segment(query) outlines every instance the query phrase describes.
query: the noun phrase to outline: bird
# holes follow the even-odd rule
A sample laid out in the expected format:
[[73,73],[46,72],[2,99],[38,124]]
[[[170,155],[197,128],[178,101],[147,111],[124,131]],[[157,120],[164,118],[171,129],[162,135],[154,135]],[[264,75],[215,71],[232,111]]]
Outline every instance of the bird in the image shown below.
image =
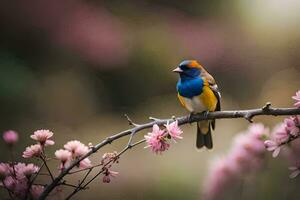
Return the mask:
[[[178,99],[181,104],[184,108],[190,112],[190,118],[193,114],[200,113],[206,113],[213,111],[221,111],[221,95],[215,80],[204,68],[197,60],[183,60],[173,72],[179,73],[179,78],[176,86]],[[213,148],[213,142],[211,133],[211,129],[215,129],[216,124],[215,120],[206,120],[197,122],[197,128],[196,147],[199,149],[205,146],[208,150]]]

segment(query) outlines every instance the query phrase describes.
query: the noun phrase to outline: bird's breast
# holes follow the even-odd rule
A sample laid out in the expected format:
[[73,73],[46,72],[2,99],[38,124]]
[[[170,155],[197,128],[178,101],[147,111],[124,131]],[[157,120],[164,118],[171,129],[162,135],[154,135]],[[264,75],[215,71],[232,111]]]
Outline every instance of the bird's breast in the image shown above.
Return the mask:
[[200,96],[195,96],[191,98],[183,97],[183,102],[184,100],[185,107],[189,112],[193,112],[198,113],[204,111],[208,110],[207,109],[199,97]]
[[191,98],[192,98],[201,94],[202,92],[203,86],[203,82],[202,78],[198,77],[196,78],[191,79],[183,80],[185,79],[180,79],[177,84],[177,90],[180,95],[184,97]]
[[191,97],[185,97],[178,93],[178,97],[181,103],[188,111],[197,113],[205,111],[213,111],[217,108],[216,107],[218,100],[217,98],[212,91],[208,86],[204,86],[202,90],[202,93],[199,95]]

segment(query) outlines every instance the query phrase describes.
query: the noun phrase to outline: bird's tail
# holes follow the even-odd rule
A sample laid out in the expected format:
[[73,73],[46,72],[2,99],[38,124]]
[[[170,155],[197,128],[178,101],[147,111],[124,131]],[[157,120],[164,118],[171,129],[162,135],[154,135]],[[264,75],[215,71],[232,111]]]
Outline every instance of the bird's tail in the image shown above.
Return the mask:
[[197,132],[196,147],[199,149],[203,147],[204,145],[207,149],[211,149],[213,148],[213,144],[211,132],[211,122],[209,121],[199,121],[201,122],[197,122]]

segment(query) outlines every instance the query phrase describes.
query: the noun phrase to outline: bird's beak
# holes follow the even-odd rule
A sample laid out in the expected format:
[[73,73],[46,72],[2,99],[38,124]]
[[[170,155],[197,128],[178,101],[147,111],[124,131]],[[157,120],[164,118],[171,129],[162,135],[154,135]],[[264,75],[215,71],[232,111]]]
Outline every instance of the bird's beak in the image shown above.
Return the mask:
[[182,70],[178,67],[174,69],[173,72],[178,73],[180,73],[184,71]]

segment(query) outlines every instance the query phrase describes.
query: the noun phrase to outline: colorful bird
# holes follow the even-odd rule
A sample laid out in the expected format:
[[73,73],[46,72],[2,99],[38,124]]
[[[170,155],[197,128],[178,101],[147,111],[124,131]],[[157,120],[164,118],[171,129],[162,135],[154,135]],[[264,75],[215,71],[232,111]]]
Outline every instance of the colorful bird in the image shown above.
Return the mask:
[[[183,107],[184,107],[192,114],[203,112],[216,111],[220,111],[221,109],[220,101],[221,97],[218,87],[213,77],[195,60],[186,60],[181,62],[177,68],[172,71],[178,73],[179,73],[180,77],[177,83],[178,98]],[[215,120],[208,120],[204,121],[197,122],[197,132],[196,147],[201,148],[204,146],[209,149],[213,149],[213,144],[211,132],[211,127],[214,131],[215,127]]]

